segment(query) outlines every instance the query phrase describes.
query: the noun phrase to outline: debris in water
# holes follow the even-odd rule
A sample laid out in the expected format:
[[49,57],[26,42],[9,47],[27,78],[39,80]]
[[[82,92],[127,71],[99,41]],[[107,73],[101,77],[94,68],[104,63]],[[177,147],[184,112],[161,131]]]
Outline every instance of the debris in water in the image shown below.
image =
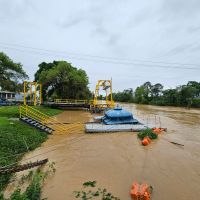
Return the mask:
[[176,143],[178,142],[168,141],[169,142],[176,145],[183,146],[184,146],[184,144]]
[[12,166],[4,167],[0,168],[0,174],[5,174],[18,172],[26,170],[32,168],[45,164],[48,162],[48,159],[44,159],[39,161],[38,161],[25,164],[16,166]]

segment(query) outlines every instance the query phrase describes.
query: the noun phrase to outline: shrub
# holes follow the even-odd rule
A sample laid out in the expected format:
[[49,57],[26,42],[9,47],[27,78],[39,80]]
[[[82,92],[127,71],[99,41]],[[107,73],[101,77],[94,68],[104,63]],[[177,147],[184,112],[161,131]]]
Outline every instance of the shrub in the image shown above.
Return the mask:
[[148,136],[150,139],[157,139],[158,135],[157,137],[157,133],[156,135],[152,130],[148,128],[148,129],[145,130],[138,133],[138,138],[142,140],[146,137]]

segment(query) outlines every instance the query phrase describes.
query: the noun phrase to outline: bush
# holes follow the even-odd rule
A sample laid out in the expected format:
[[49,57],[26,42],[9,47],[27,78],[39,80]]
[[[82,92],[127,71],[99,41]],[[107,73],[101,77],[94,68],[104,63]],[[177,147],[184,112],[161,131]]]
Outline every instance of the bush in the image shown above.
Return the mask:
[[157,137],[157,133],[156,135],[151,129],[147,129],[138,133],[138,138],[142,140],[146,137],[148,136],[150,139],[157,139],[158,135]]
[[194,100],[193,98],[192,107],[196,107],[200,108],[200,98],[195,98]]

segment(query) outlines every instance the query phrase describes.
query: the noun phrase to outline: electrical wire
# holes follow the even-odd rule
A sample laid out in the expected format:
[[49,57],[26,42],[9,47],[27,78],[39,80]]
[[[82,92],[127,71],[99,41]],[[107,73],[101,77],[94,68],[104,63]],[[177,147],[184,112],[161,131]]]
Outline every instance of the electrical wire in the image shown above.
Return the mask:
[[68,55],[81,56],[85,57],[96,58],[112,60],[116,60],[121,61],[121,60],[133,62],[140,62],[155,63],[175,65],[184,65],[199,66],[200,68],[200,64],[183,63],[173,62],[156,61],[148,60],[137,59],[121,58],[114,57],[102,56],[87,54],[76,53],[68,52],[61,51],[51,50],[40,48],[32,47],[23,45],[7,43],[3,42],[0,42],[0,44],[5,45],[13,46],[27,49],[31,49],[33,50],[49,52],[54,53],[60,53],[64,55]]
[[[147,61],[142,60],[137,63],[135,59],[135,62],[133,59],[130,63],[130,60],[126,59],[116,59],[118,58],[108,60],[112,57],[103,57],[95,56],[84,54],[78,54],[80,55],[79,57],[75,56],[70,56],[70,54],[66,56],[66,54],[56,54],[52,52],[58,52],[56,51],[47,50],[37,49],[39,48],[26,47],[27,49],[21,49],[19,48],[1,45],[0,46],[0,47],[13,50],[40,55],[50,55],[57,56],[62,57],[60,56],[65,56],[72,59],[78,60],[82,60],[94,62],[109,63],[120,65],[129,65],[138,67],[138,66],[150,68],[157,68],[172,69],[191,70],[200,70],[200,65],[194,64],[174,63],[161,62]],[[40,51],[46,51],[49,53],[43,52],[37,52]],[[181,65],[183,66],[185,67],[181,67]],[[25,48],[25,47],[24,45],[23,48]],[[33,48],[34,50],[34,51],[32,50]]]

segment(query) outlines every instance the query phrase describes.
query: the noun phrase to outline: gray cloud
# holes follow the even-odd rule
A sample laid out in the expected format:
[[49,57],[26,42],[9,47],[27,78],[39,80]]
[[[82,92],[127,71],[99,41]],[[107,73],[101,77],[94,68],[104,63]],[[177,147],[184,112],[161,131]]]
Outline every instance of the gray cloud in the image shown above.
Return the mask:
[[191,33],[200,32],[200,25],[195,26],[197,25],[193,26],[191,26],[187,28],[187,32],[190,34]]
[[10,19],[14,20],[20,18],[24,16],[29,12],[36,11],[36,8],[31,0],[18,0],[14,1],[10,0],[1,0],[0,3],[1,12],[0,13],[0,17],[4,19]]
[[161,18],[163,20],[177,20],[177,18],[192,18],[197,15],[199,14],[200,5],[200,1],[198,0],[163,0],[163,1],[161,5],[161,13],[162,11]]
[[179,54],[186,53],[189,51],[190,51],[190,49],[195,45],[191,44],[182,44],[184,45],[180,45],[173,48],[169,51],[168,51],[166,55],[170,55],[168,56],[173,55]]
[[72,17],[68,16],[70,17],[67,17],[67,19],[58,19],[57,21],[57,25],[61,28],[70,28],[70,27],[78,25],[80,23],[85,20],[84,16],[83,15],[79,15],[75,17],[74,16]]
[[198,43],[200,32],[200,0],[145,0],[141,1],[133,0],[103,0],[99,1],[89,0],[76,0],[72,1],[68,0],[45,0],[41,1],[29,0],[0,0],[0,33],[1,37],[0,42],[23,45],[33,47],[58,51],[63,51],[67,54],[57,55],[51,54],[49,55],[28,53],[26,50],[22,51],[4,48],[0,43],[0,51],[4,51],[17,62],[22,62],[30,77],[33,78],[33,71],[36,71],[38,64],[43,61],[50,62],[61,59],[67,60],[76,66],[83,66],[89,75],[91,85],[95,85],[97,79],[108,78],[112,76],[115,83],[116,90],[121,90],[125,88],[134,87],[148,80],[158,82],[159,81],[172,87],[188,80],[199,80],[198,72],[194,71],[179,70],[175,71],[170,69],[159,68],[153,69],[134,64],[132,65],[108,63],[89,60],[82,60],[77,58],[68,56],[67,52],[72,52],[80,54],[98,55],[102,57],[114,57],[118,58],[116,62],[128,59],[133,60],[137,59],[142,60],[188,63],[199,63],[200,48]]

